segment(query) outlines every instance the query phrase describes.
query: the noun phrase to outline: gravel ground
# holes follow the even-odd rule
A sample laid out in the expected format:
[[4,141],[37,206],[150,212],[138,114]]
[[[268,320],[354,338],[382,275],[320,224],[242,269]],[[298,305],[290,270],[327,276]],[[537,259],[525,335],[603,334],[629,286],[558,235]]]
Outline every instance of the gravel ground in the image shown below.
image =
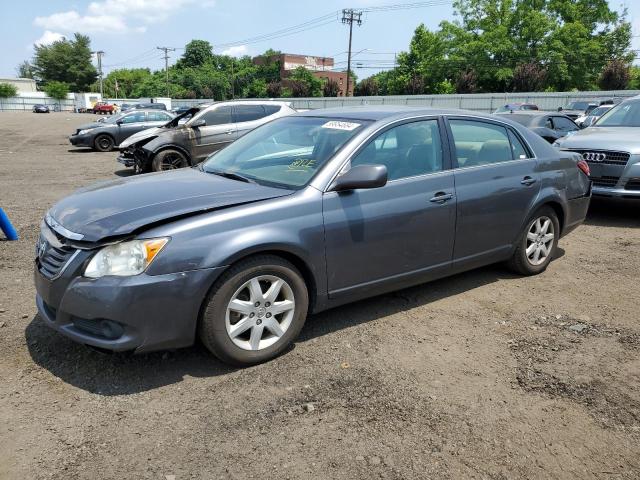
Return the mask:
[[586,224],[561,241],[559,255],[544,274],[530,278],[515,277],[497,265],[333,310],[310,318],[293,350],[270,363],[243,370],[232,369],[214,360],[201,346],[140,356],[98,354],[48,330],[36,313],[32,275],[33,248],[42,214],[59,198],[91,182],[127,175],[115,161],[116,154],[72,150],[65,136],[91,116],[65,113],[40,114],[0,112],[0,205],[11,215],[22,240],[0,244],[0,478],[102,478],[173,479],[315,478],[636,479],[640,477],[640,204],[598,201],[593,204]]

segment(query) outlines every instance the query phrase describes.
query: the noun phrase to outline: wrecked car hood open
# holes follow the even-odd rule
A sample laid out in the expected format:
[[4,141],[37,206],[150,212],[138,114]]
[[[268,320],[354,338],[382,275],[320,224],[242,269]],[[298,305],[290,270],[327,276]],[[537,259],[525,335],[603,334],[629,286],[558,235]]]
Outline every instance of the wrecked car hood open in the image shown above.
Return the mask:
[[82,242],[97,242],[107,238],[122,236],[138,231],[148,225],[187,215],[289,195],[293,191],[243,182],[203,172],[198,169],[181,169],[171,172],[166,172],[99,183],[77,191],[54,205],[49,212],[50,218],[66,230],[82,236]]

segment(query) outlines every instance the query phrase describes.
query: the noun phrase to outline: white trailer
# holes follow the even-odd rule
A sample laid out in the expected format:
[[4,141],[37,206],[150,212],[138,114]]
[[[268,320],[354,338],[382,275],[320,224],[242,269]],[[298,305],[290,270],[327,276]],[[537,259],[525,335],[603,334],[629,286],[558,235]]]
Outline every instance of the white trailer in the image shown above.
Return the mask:
[[74,110],[79,113],[85,113],[92,110],[96,103],[102,101],[102,96],[98,93],[76,93],[74,96]]

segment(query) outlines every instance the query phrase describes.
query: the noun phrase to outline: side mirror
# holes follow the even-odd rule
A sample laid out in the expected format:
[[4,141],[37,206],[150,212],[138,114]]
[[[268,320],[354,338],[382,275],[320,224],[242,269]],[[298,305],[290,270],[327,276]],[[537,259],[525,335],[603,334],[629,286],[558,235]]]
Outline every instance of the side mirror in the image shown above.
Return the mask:
[[559,112],[563,110],[563,107],[561,106],[557,108],[558,113]]
[[387,184],[388,175],[386,166],[382,165],[357,165],[336,178],[329,189],[329,191],[347,191],[357,189],[366,189],[382,187]]
[[191,123],[190,127],[195,128],[206,126],[206,121],[203,119],[199,119]]
[[118,119],[116,122],[117,125],[121,125],[125,122],[121,119]]

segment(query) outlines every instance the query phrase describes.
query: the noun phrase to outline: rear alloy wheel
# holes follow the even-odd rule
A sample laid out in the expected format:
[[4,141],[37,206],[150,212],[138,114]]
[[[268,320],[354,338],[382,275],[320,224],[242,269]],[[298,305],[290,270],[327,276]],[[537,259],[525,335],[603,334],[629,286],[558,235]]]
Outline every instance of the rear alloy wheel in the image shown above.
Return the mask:
[[247,366],[263,362],[274,358],[290,345],[298,335],[304,323],[308,307],[308,293],[302,277],[294,266],[281,258],[269,255],[250,258],[235,265],[218,281],[211,294],[205,308],[199,327],[200,338],[208,349],[223,361],[239,366]]
[[115,142],[113,138],[109,135],[105,134],[101,134],[96,137],[94,141],[94,146],[96,150],[103,152],[108,152],[113,150]]
[[509,263],[512,270],[525,275],[531,275],[539,273],[545,270],[552,259],[558,243],[560,230],[558,218],[554,210],[549,207],[543,207],[532,216],[527,223],[524,231],[521,235],[514,253]]
[[189,163],[187,157],[181,152],[177,150],[169,149],[160,152],[155,156],[152,162],[152,170],[155,172],[170,170],[188,167]]

